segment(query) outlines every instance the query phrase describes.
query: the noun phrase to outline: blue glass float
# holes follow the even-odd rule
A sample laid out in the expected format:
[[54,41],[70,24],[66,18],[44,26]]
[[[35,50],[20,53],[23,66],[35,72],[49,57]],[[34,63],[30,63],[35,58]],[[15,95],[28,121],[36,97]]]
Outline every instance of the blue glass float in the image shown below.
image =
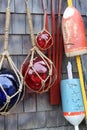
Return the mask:
[[0,72],[0,112],[4,112],[5,111],[6,112],[14,106],[17,101],[18,103],[21,98],[23,94],[23,89],[20,93],[19,88],[19,82],[17,77],[14,71],[10,69],[1,69]]

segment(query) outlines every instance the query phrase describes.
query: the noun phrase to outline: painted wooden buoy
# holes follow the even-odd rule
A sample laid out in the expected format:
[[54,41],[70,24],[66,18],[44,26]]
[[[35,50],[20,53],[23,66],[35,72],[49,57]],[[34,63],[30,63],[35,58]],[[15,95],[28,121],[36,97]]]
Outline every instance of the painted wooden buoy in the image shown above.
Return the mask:
[[62,20],[62,28],[64,41],[64,45],[65,53],[67,57],[78,56],[76,55],[86,54],[87,52],[87,45],[85,33],[84,21],[83,20],[80,13],[75,7],[71,6],[69,8],[68,6],[64,12]]
[[71,65],[72,64],[68,63],[68,68],[67,66],[68,70],[68,79],[65,79],[61,81],[61,94],[62,104],[63,114],[67,121],[69,121],[73,126],[74,124],[75,130],[79,130],[79,127],[78,126],[84,118],[85,116],[84,106],[82,96],[80,85],[80,81],[79,79],[75,79],[72,77],[71,68],[70,69]]

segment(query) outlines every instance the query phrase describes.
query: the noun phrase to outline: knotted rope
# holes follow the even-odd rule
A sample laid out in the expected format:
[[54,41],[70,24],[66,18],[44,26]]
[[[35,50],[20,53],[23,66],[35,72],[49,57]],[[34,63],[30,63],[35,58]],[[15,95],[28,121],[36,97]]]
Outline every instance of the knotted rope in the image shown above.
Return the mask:
[[12,1],[8,0],[8,5],[6,9],[6,20],[5,27],[4,42],[4,50],[2,54],[1,53],[0,66],[0,70],[3,68],[4,60],[6,60],[8,64],[11,69],[15,74],[17,78],[19,86],[18,90],[16,91],[17,92],[12,95],[13,96],[8,96],[2,85],[0,83],[0,89],[2,90],[6,97],[6,101],[2,107],[0,109],[0,114],[4,114],[4,115],[8,113],[8,107],[11,100],[13,98],[18,95],[18,97],[16,101],[12,107],[11,106],[10,111],[19,101],[21,97],[21,94],[24,88],[23,87],[23,78],[21,74],[15,65],[11,58],[7,49],[8,49],[8,45],[9,33],[10,19],[10,2]]
[[[55,69],[55,67],[52,61],[43,54],[38,48],[35,43],[34,32],[33,30],[32,19],[28,5],[28,0],[25,0],[26,6],[26,10],[28,22],[29,27],[30,31],[31,40],[32,44],[32,48],[31,48],[29,53],[25,60],[24,61],[22,65],[21,70],[22,71],[24,64],[25,66],[26,61],[29,61],[29,64],[26,72],[24,76],[24,81],[26,78],[26,77],[30,67],[31,67],[34,72],[41,81],[42,86],[41,87],[39,90],[35,90],[31,88],[30,87],[26,82],[26,80],[25,82],[26,86],[27,86],[33,91],[37,93],[42,93],[48,91],[50,87],[51,87],[54,82],[55,80],[54,78],[54,81],[53,81],[52,77],[53,69]],[[37,54],[42,60],[43,60],[47,67],[49,71],[49,73],[46,79],[44,81],[42,78],[35,69],[33,65],[34,59]],[[45,87],[46,81],[49,79],[48,87],[46,89]],[[56,74],[55,72],[55,77],[56,79]]]

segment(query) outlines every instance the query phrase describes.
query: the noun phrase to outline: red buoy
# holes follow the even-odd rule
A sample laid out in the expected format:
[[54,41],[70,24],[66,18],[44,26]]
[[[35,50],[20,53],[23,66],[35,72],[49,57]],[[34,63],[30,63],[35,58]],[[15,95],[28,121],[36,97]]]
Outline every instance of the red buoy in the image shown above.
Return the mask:
[[85,33],[85,29],[83,20],[80,13],[79,12],[75,7],[71,6],[72,7],[67,7],[64,13],[62,21],[62,27],[64,42],[65,53],[67,57],[75,56],[87,53],[87,45]]

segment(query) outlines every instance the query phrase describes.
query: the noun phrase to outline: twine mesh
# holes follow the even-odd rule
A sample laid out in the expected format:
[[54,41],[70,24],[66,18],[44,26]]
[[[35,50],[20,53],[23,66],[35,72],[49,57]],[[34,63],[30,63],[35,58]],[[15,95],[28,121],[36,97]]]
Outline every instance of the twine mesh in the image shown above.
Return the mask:
[[[4,43],[4,50],[2,54],[0,56],[0,71],[3,67],[4,62],[5,60],[8,64],[10,66],[8,67],[12,69],[15,74],[17,78],[19,86],[18,90],[15,92],[17,93],[15,93],[11,96],[8,95],[1,84],[0,83],[0,88],[5,95],[6,97],[6,101],[2,107],[0,109],[0,114],[5,115],[9,113],[8,109],[9,104],[12,98],[15,98],[13,97],[18,96],[17,100],[16,101],[13,106],[9,109],[10,111],[19,101],[20,100],[24,97],[21,97],[21,92],[22,93],[24,89],[23,84],[23,78],[21,74],[15,65],[11,58],[7,49],[8,47],[8,37],[9,39],[8,35],[9,37],[8,30],[9,32],[10,18],[10,0],[8,0],[8,6],[6,10],[6,19],[5,28]],[[22,96],[24,96],[24,92],[23,95]]]
[[[32,19],[28,5],[28,0],[25,0],[26,6],[26,10],[28,22],[29,27],[30,31],[32,46],[32,47],[29,52],[21,67],[21,73],[23,68],[23,67],[27,60],[28,62],[29,60],[29,64],[26,72],[24,76],[24,80],[27,87],[28,85],[28,89],[29,88],[34,92],[39,93],[43,93],[48,91],[51,86],[52,86],[55,81],[57,77],[56,73],[56,69],[52,61],[43,54],[38,48],[35,44],[34,33],[32,23]],[[35,90],[30,87],[26,82],[25,80],[27,73],[29,70],[29,68],[33,68],[32,69],[37,76],[41,81],[41,86],[39,90]],[[42,78],[36,70],[35,71],[34,65],[33,63],[36,56],[42,57],[40,58],[43,60],[47,67],[49,71],[48,75],[44,81]],[[49,81],[48,86],[46,89],[45,85],[48,78],[49,78]],[[55,75],[53,80],[53,69],[55,70],[54,75]]]
[[[38,48],[40,48],[40,50],[46,50],[49,49],[53,45],[53,38],[49,32],[48,30],[48,27],[46,27],[47,25],[46,25],[47,24],[46,22],[48,22],[46,19],[47,18],[47,12],[46,12],[46,9],[44,9],[44,4],[43,4],[43,9],[44,9],[44,24],[43,24],[43,29],[37,35],[35,39],[35,41]],[[44,47],[42,47],[38,44],[38,37],[40,37],[40,35],[44,34],[43,35],[46,34],[46,35],[49,35],[49,38],[47,39],[46,38],[43,38],[45,41]],[[49,43],[49,41],[51,41],[51,44],[49,46],[48,43]],[[43,34],[43,33],[45,33]],[[42,2],[43,3],[43,2]],[[48,37],[48,36],[47,36]],[[48,45],[48,46],[47,45]]]

